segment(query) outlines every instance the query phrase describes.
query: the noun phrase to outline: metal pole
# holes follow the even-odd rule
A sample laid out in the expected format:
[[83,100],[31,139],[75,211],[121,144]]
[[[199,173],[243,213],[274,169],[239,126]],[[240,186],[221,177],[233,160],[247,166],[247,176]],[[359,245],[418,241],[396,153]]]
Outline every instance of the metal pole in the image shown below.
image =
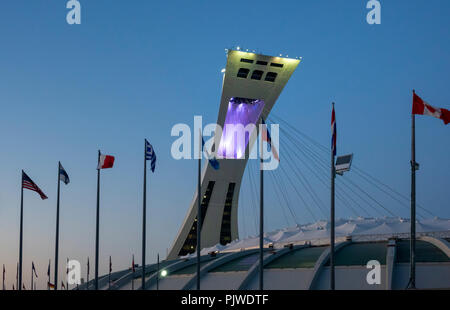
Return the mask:
[[158,270],[160,270],[159,261],[159,252],[157,255],[157,270],[156,285],[157,290],[159,290],[159,275],[160,271]]
[[108,287],[110,290],[111,284],[111,257],[110,255],[109,262],[109,267],[108,282]]
[[31,278],[31,288],[29,289],[34,290],[33,279],[34,281],[33,277],[34,279],[33,264],[32,262]]
[[[335,267],[334,262],[335,240],[335,166],[334,161],[335,157],[334,153],[334,149],[332,147],[331,154],[331,199],[330,222],[330,278],[330,289],[333,290],[335,289]],[[333,104],[333,110],[334,108],[334,102]],[[334,146],[334,142],[333,143]]]
[[60,196],[60,182],[59,178],[60,168],[60,162],[58,162],[58,173],[57,178],[58,182],[57,189],[57,200],[56,221],[56,231],[55,252],[55,276],[54,281],[55,285],[54,290],[57,290],[58,276],[58,260],[59,240],[59,216]]
[[[96,221],[96,246],[95,267],[95,290],[98,290],[98,276],[99,256],[99,214],[100,194],[100,170],[98,166],[97,169],[97,200]],[[98,154],[98,164],[100,161],[100,157],[101,153],[99,149]]]
[[143,193],[143,215],[142,246],[142,289],[145,290],[145,269],[146,247],[146,186],[146,179],[147,171],[146,173],[147,168],[146,161],[147,163],[146,154],[146,148],[147,142],[145,139],[144,148],[144,172]]
[[[263,131],[260,133],[261,138],[260,143],[261,145],[260,150],[261,148],[260,159],[260,225],[259,248],[260,246],[259,253],[259,289],[263,291],[263,243],[264,225],[263,227],[264,221],[264,192],[263,187],[264,183],[263,162],[263,138],[262,140]],[[262,130],[268,130],[264,127]]]
[[89,266],[90,268],[89,263],[89,258],[88,256],[87,263],[87,275],[86,290],[90,289],[89,288],[89,272],[90,274]]
[[[416,171],[415,150],[415,116],[416,115],[412,114],[412,121],[411,148],[411,219],[410,254],[410,275],[409,288],[414,289],[416,288],[415,283],[415,261],[416,229],[416,188],[415,175]],[[414,89],[413,92],[414,95]]]
[[132,290],[134,290],[134,281],[135,271],[134,273],[135,269],[134,256],[134,255],[133,253],[132,262]]
[[202,225],[201,202],[201,173],[202,141],[202,135],[200,131],[199,136],[199,148],[198,171],[198,186],[197,191],[198,195],[197,214],[197,244],[196,248],[197,256],[197,290],[200,290],[200,263],[201,241],[201,231]]
[[21,194],[21,200],[20,221],[20,232],[19,251],[19,255],[18,276],[18,281],[17,286],[18,284],[18,290],[22,290],[22,269],[23,249],[23,173],[24,173],[22,169],[22,171],[22,175]]

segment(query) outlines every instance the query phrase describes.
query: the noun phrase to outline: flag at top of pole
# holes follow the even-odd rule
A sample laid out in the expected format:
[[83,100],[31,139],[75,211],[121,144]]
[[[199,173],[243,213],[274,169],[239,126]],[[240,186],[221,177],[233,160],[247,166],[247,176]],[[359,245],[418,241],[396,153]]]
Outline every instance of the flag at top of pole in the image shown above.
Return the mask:
[[446,125],[450,123],[450,111],[446,109],[442,108],[437,108],[430,105],[421,98],[413,91],[413,99],[412,114],[425,115],[432,116],[442,120]]
[[273,153],[275,159],[279,161],[278,162],[280,161],[278,153],[274,146],[272,144],[270,133],[264,120],[263,118],[262,120],[262,124],[264,127],[262,133],[262,140],[266,142],[267,142],[270,151],[272,151],[272,155]]
[[[210,154],[207,149],[206,151],[205,149],[209,163],[213,168],[214,170],[218,170],[220,168],[220,164],[216,157],[214,155],[210,155]],[[206,148],[205,147],[205,143],[202,135],[202,149]]]
[[152,146],[145,138],[146,151],[145,154],[145,159],[151,161],[151,171],[154,173],[156,165],[156,155]]
[[115,157],[110,155],[106,155],[100,154],[99,158],[98,165],[97,169],[99,170],[101,169],[112,168],[114,164]]
[[32,271],[34,274],[37,279],[38,277],[35,267],[34,262],[32,262]]
[[336,151],[337,153],[336,146],[337,134],[336,121],[334,105],[334,102],[332,108],[332,109],[331,128],[332,132],[331,151],[333,152],[333,156],[336,156]]
[[67,173],[61,164],[60,162],[59,165],[59,181],[61,181],[66,184],[66,185],[70,183],[70,181],[69,177]]
[[26,173],[22,171],[22,186],[24,189],[28,189],[37,192],[40,196],[43,201],[44,200],[48,198],[42,191],[31,179]]

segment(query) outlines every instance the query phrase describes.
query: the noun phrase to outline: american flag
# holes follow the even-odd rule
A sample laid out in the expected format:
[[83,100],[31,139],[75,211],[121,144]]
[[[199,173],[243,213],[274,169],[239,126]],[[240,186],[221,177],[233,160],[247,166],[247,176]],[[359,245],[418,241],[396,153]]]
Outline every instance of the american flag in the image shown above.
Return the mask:
[[333,104],[332,111],[331,126],[332,132],[331,151],[333,152],[333,156],[336,156],[336,143],[337,135],[336,122],[334,106],[334,102]]
[[156,163],[156,155],[152,146],[146,139],[145,142],[145,159],[147,160],[151,160],[151,169],[154,174]]
[[36,192],[40,195],[41,199],[44,200],[48,198],[36,184],[31,180],[26,173],[22,171],[22,187]]

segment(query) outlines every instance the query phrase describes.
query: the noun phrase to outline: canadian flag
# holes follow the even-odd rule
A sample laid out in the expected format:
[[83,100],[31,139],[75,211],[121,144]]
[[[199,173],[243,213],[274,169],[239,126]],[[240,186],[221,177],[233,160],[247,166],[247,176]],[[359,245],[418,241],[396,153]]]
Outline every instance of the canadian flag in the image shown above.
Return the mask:
[[98,165],[97,169],[101,169],[112,168],[115,160],[114,156],[107,155],[103,155],[101,154],[100,156]]
[[427,115],[435,117],[441,119],[446,124],[450,123],[450,111],[446,109],[440,108],[436,108],[430,105],[424,101],[414,92],[413,95],[413,103],[412,114]]

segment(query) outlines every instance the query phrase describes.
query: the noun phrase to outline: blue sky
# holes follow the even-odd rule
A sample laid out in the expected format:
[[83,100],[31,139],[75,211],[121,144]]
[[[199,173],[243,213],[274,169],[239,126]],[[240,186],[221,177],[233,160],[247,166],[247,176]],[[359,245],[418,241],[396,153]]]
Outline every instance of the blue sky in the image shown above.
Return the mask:
[[[205,123],[216,122],[222,78],[220,71],[226,64],[224,49],[239,46],[270,55],[283,54],[304,57],[275,106],[274,112],[322,144],[329,146],[330,101],[336,101],[339,153],[355,152],[355,165],[409,196],[410,124],[411,92],[413,88],[432,105],[449,109],[450,39],[449,1],[444,0],[382,1],[382,25],[367,25],[365,0],[335,1],[287,1],[277,4],[272,1],[130,1],[82,0],[82,25],[66,24],[66,1],[40,1],[10,0],[2,2],[0,13],[0,142],[0,264],[7,264],[7,284],[9,289],[15,278],[15,265],[18,257],[20,189],[20,172],[23,168],[50,198],[42,202],[35,193],[25,192],[24,235],[24,281],[28,288],[32,259],[41,275],[39,285],[43,289],[48,259],[54,256],[54,244],[57,162],[61,161],[71,178],[71,184],[62,187],[60,257],[62,262],[68,257],[80,260],[84,268],[87,255],[94,259],[96,184],[96,153],[98,149],[116,156],[115,168],[102,172],[101,223],[101,273],[106,272],[108,256],[112,254],[114,270],[129,266],[132,253],[140,263],[143,139],[149,138],[158,155],[156,172],[148,177],[148,261],[154,261],[158,252],[163,256],[172,242],[185,215],[195,189],[196,163],[184,160],[178,162],[170,157],[171,127],[178,123],[192,124],[194,115],[202,115]],[[448,199],[449,178],[450,128],[435,118],[417,117],[417,161],[422,165],[417,178],[418,202],[440,217],[450,218]],[[285,226],[274,198],[269,196],[267,229],[271,230]],[[240,226],[241,233],[254,234],[252,212],[243,198]],[[303,224],[311,220],[300,202],[294,202],[299,219]],[[317,193],[328,204],[328,191],[318,188]],[[351,217],[347,210],[338,206],[337,216]],[[409,211],[403,210],[397,213],[407,218]]]

